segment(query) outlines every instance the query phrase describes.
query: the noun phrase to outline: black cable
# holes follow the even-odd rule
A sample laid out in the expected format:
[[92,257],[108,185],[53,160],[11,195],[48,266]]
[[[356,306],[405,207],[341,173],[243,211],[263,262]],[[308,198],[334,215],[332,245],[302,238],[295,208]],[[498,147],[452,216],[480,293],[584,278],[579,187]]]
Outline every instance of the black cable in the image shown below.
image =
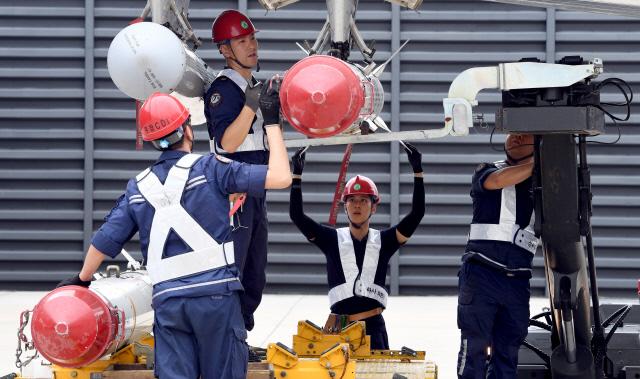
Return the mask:
[[542,317],[545,317],[550,316],[551,312],[552,311],[544,311],[540,313],[531,317],[531,319],[536,320]]
[[609,317],[602,322],[602,326],[605,328],[609,326],[613,320],[614,319],[620,316],[629,306],[624,306],[622,307],[613,312]]
[[[610,145],[615,144],[619,142],[621,138],[621,131],[620,126],[616,121],[628,121],[631,114],[631,106],[634,96],[633,91],[629,84],[623,80],[618,78],[609,78],[595,85],[595,90],[591,93],[589,95],[597,93],[603,88],[608,85],[612,85],[620,90],[625,99],[625,102],[602,102],[598,105],[594,105],[606,114],[613,121],[614,125],[617,129],[618,135],[614,141],[608,142],[590,140],[586,142],[595,144]],[[618,117],[609,112],[604,106],[619,107],[626,107],[627,114],[624,118]]]
[[[612,85],[618,88],[625,98],[625,102],[621,103],[614,103],[602,102],[601,105],[610,106],[621,107],[623,106],[627,108],[627,116],[623,119],[613,116],[608,112],[601,107],[598,107],[611,117],[619,121],[626,121],[630,118],[631,110],[630,106],[633,99],[633,91],[629,85],[624,80],[617,78],[610,78],[601,82],[596,85],[596,90],[599,91],[607,85]],[[628,96],[624,87],[630,92]]]
[[494,134],[496,129],[496,128],[495,124],[494,127],[492,129],[490,136],[490,145],[493,150],[499,152],[505,152],[504,145],[505,144],[503,144],[501,149],[496,148],[493,143],[492,140]]
[[624,320],[628,314],[631,310],[631,306],[626,306],[622,308],[621,307],[622,311],[619,317],[614,324],[610,330],[607,334],[605,340],[605,344],[609,345],[608,344],[618,327],[621,326]]
[[[598,92],[603,88],[608,85],[612,85],[619,89],[625,99],[625,102],[617,103],[613,103],[603,102],[599,105],[596,106],[610,117],[613,121],[628,121],[630,117],[631,113],[631,104],[633,100],[633,92],[630,86],[626,82],[621,79],[617,78],[610,78],[598,83],[595,87],[596,91]],[[623,118],[615,116],[605,109],[602,105],[606,106],[621,107],[626,107],[627,115]],[[622,87],[626,87],[626,90]],[[629,92],[627,95],[627,89]]]
[[615,119],[612,119],[613,122],[617,129],[618,134],[617,138],[613,141],[612,142],[608,142],[592,140],[588,140],[587,143],[592,144],[611,145],[616,144],[620,141],[621,137],[621,131],[620,126]]
[[536,354],[539,358],[543,360],[545,365],[547,369],[551,369],[550,356],[544,352],[540,349],[530,343],[526,340],[522,341],[522,345],[526,347]]
[[530,319],[529,321],[529,325],[531,326],[535,326],[548,331],[551,331],[552,328],[551,325],[549,325],[545,323],[534,319]]

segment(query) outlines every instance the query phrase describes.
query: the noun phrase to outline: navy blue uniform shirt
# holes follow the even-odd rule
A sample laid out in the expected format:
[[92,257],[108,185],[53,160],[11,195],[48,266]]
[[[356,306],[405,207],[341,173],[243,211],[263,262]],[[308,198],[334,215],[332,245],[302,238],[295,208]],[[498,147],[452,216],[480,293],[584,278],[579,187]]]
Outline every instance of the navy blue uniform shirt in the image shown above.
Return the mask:
[[[494,163],[482,163],[476,170],[472,179],[472,187],[470,193],[473,204],[473,218],[472,223],[483,224],[498,224],[500,217],[501,197],[502,189],[488,190],[484,188],[484,183],[488,176],[499,170]],[[530,268],[533,254],[511,243],[499,241],[474,240],[467,243],[466,252],[473,251],[486,255],[510,268]],[[516,222],[521,228],[525,228],[529,224],[533,210],[532,180],[529,178],[516,185]]]
[[[224,162],[212,155],[205,155],[194,164],[190,172],[181,201],[183,208],[220,244],[231,241],[231,228],[228,214],[229,210],[228,195],[232,193],[245,192],[252,196],[263,196],[267,169],[265,165],[252,165],[226,160]],[[136,178],[128,181],[126,193],[117,200],[116,205],[105,218],[105,222],[93,237],[92,243],[98,250],[111,257],[118,255],[126,242],[139,232],[142,255],[146,259],[151,227],[155,211],[138,190]],[[170,281],[159,283],[154,286],[154,304],[163,299],[176,296],[190,297],[226,293],[243,288],[238,281],[226,280],[237,276],[237,271],[233,265],[226,268],[201,273]],[[165,151],[150,168],[163,184],[169,171],[185,153],[181,151]],[[171,233],[167,239],[163,256],[168,257],[192,251],[175,233]],[[199,284],[191,288],[182,288],[191,284]]]
[[[204,99],[206,120],[210,139],[214,139],[218,148],[221,149],[220,143],[225,132],[228,126],[237,118],[245,104],[245,96],[243,91],[234,81],[223,76],[220,76],[214,81],[206,94]],[[228,158],[242,162],[254,164],[268,164],[269,152],[265,150],[257,150],[223,154]],[[253,134],[253,130],[250,128],[248,133]]]

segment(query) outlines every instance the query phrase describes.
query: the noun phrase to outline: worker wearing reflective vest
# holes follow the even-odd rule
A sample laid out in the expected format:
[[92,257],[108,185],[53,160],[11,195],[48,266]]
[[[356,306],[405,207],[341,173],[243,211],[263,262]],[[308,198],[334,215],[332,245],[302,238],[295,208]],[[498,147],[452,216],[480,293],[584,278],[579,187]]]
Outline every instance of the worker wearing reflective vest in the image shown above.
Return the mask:
[[[242,289],[234,259],[234,248],[231,236],[228,195],[243,191],[254,196],[263,196],[265,188],[285,188],[290,184],[291,178],[281,130],[277,122],[267,126],[267,137],[272,146],[269,166],[239,163],[220,156],[192,154],[193,132],[188,111],[179,101],[169,95],[157,93],[150,96],[140,108],[139,123],[143,139],[162,152],[157,161],[128,182],[127,188],[94,236],[81,273],[59,284],[89,286],[92,276],[106,256],[114,257],[120,253],[124,244],[138,232],[141,250],[153,289],[152,302],[155,313],[154,327],[155,347],[155,375],[162,379],[191,379],[246,378],[248,355],[245,330],[240,308],[239,293]],[[263,110],[277,120],[279,106],[277,93],[264,93],[264,100],[271,99]]]
[[[252,71],[258,64],[258,45],[255,35],[257,31],[249,18],[239,11],[233,10],[225,10],[215,20],[212,27],[212,38],[226,62],[226,67],[221,70],[205,95],[205,112],[210,140],[211,152],[242,162],[254,164],[267,164],[269,157],[268,141],[265,137],[264,120],[258,102],[262,84],[254,78]],[[240,271],[242,283],[245,289],[241,297],[242,311],[247,331],[254,328],[253,314],[259,305],[266,282],[267,246],[267,221],[265,195],[254,196],[250,195],[240,200],[244,202],[234,218],[233,238],[235,245],[236,262]]]
[[519,347],[527,335],[529,318],[530,279],[532,270],[532,261],[539,240],[533,233],[533,203],[531,178],[533,166],[533,137],[529,135],[508,135],[505,144],[507,160],[479,165],[473,176],[471,194],[473,202],[473,216],[466,250],[462,258],[463,263],[459,273],[458,326],[461,331],[461,345],[458,360],[458,378],[516,378]]
[[[326,258],[327,276],[329,288],[329,298],[332,315],[325,327],[325,332],[338,332],[344,324],[355,321],[365,321],[367,335],[371,335],[371,349],[389,349],[388,338],[382,312],[386,306],[388,294],[385,285],[388,263],[393,254],[407,241],[417,228],[425,212],[425,196],[420,152],[410,144],[406,143],[407,156],[414,173],[414,185],[411,211],[397,225],[384,230],[370,229],[370,218],[376,211],[380,198],[376,185],[372,180],[362,175],[357,175],[346,183],[342,198],[346,215],[350,226],[337,229],[319,224],[304,214],[301,187],[301,177],[305,160],[305,149],[298,150],[292,159],[293,165],[293,181],[290,197],[290,217],[307,239],[320,248]],[[339,324],[335,325],[332,320],[338,320]]]

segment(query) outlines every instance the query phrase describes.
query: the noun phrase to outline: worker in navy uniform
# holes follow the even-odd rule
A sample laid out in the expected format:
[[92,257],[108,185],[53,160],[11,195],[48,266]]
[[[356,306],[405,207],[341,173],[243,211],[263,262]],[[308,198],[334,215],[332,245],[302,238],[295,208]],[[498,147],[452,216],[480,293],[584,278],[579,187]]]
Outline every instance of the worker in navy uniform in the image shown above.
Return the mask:
[[[532,261],[539,240],[533,233],[534,207],[532,194],[533,140],[532,135],[508,135],[505,143],[506,161],[480,164],[473,175],[471,193],[473,204],[473,215],[468,241],[459,274],[458,326],[461,331],[461,344],[458,360],[458,378],[516,378],[519,347],[527,335],[529,318],[530,279],[532,270]],[[489,350],[490,358],[487,364]]]
[[[211,151],[237,161],[254,164],[267,164],[269,157],[268,141],[265,137],[263,116],[258,106],[261,83],[253,77],[252,69],[258,65],[258,45],[255,35],[257,31],[248,17],[236,10],[225,10],[215,20],[212,27],[212,38],[226,62],[226,67],[221,70],[205,95],[205,112],[210,140]],[[233,239],[235,244],[236,263],[240,271],[241,280],[245,290],[241,297],[242,312],[247,330],[252,330],[254,326],[253,315],[260,303],[266,282],[267,246],[267,220],[265,195],[254,196],[250,195],[236,201],[245,201],[234,217]]]
[[248,356],[246,334],[240,308],[239,293],[242,289],[234,259],[234,248],[231,236],[228,195],[243,191],[257,197],[264,196],[264,188],[286,188],[291,182],[287,155],[277,117],[279,112],[278,93],[264,93],[265,112],[271,115],[266,134],[271,146],[270,166],[239,163],[220,156],[192,154],[193,136],[188,110],[176,99],[169,95],[157,93],[150,96],[140,109],[139,122],[143,138],[163,153],[157,161],[128,182],[125,194],[121,196],[93,238],[82,269],[78,275],[59,284],[89,286],[92,276],[106,257],[114,257],[120,253],[124,244],[138,232],[142,254],[153,286],[152,304],[155,312],[154,328],[155,346],[155,375],[162,379],[195,379],[246,378]]
[[385,285],[389,260],[402,245],[406,243],[418,226],[425,212],[425,196],[420,152],[414,147],[407,143],[406,153],[414,173],[414,185],[411,211],[396,226],[380,231],[370,227],[370,219],[375,212],[380,199],[375,183],[371,179],[359,174],[347,182],[341,199],[349,222],[348,227],[336,228],[321,225],[304,214],[301,185],[301,177],[305,160],[305,149],[298,150],[292,159],[293,165],[293,182],[290,195],[290,217],[306,238],[323,252],[326,258],[327,275],[332,316],[328,320],[341,319],[340,325],[331,325],[334,321],[329,321],[325,328],[325,332],[339,332],[340,327],[354,321],[365,321],[367,335],[371,335],[371,349],[389,349],[388,337],[382,313],[386,306],[388,294]]

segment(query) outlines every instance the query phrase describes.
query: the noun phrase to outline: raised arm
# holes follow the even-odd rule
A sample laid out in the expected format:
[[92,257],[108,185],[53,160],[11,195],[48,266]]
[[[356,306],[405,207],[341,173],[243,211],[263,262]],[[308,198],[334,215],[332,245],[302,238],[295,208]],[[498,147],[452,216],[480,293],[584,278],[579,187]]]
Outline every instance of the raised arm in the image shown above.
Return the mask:
[[410,212],[400,221],[396,227],[396,236],[399,244],[404,244],[410,238],[417,228],[425,213],[425,196],[422,165],[421,161],[422,157],[420,152],[412,145],[408,143],[404,143],[408,159],[414,173],[414,184],[412,200],[412,207]]
[[290,218],[306,238],[311,241],[314,241],[316,237],[316,231],[322,226],[303,213],[303,202],[301,186],[301,179],[305,161],[305,148],[301,148],[292,156],[293,172],[293,181],[290,193],[290,205],[289,210]]
[[280,77],[276,75],[269,80],[262,90],[260,97],[259,105],[264,119],[267,138],[269,145],[269,161],[265,184],[265,189],[279,189],[288,187],[291,183],[291,175],[289,165],[288,157],[284,143],[282,130],[279,123],[280,106],[279,95]]
[[500,169],[488,175],[483,184],[484,189],[489,190],[495,190],[518,184],[522,182],[531,176],[534,164],[532,157],[527,162],[521,164]]

